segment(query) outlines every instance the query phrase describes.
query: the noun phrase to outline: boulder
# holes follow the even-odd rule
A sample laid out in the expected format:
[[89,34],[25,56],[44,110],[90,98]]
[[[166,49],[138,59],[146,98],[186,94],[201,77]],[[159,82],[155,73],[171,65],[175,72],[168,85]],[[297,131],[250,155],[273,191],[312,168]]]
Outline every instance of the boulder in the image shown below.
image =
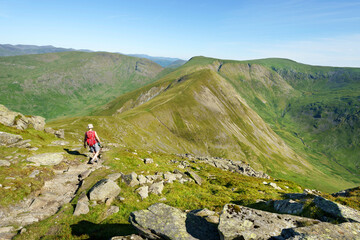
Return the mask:
[[191,171],[187,171],[187,172],[191,178],[193,178],[198,185],[201,185],[203,181],[201,177],[196,174],[195,172]]
[[146,183],[147,183],[147,178],[146,177],[142,175],[138,175],[137,179],[138,179],[140,185],[142,185]]
[[338,225],[325,222],[310,226],[287,229],[284,229],[281,234],[281,238],[276,239],[287,239],[291,240],[306,239],[322,240],[323,239],[360,239],[360,223],[352,223],[348,222],[344,223]]
[[315,197],[314,201],[315,205],[325,212],[335,218],[342,218],[348,221],[353,221],[360,222],[360,211],[351,208],[331,201],[326,199],[319,196]]
[[63,161],[63,153],[43,153],[45,154],[40,154],[32,156],[26,159],[26,161],[35,163],[36,166],[45,165],[56,165]]
[[223,240],[244,239],[242,240],[259,239],[268,239],[280,235],[283,229],[297,227],[300,225],[312,225],[318,223],[319,221],[311,219],[288,215],[272,213],[231,204],[229,204],[224,206],[223,210],[221,214],[218,229],[220,233],[220,238]]
[[114,198],[119,194],[121,190],[119,186],[113,181],[108,179],[103,179],[99,181],[90,189],[89,194],[89,199],[92,201],[99,201],[104,202],[108,199],[110,198]]
[[144,161],[145,164],[149,164],[154,163],[153,159],[151,158],[145,158]]
[[139,185],[139,181],[137,179],[137,174],[135,172],[131,172],[133,173],[126,175],[122,175],[122,178],[123,180],[128,186],[133,187],[137,185]]
[[289,199],[285,200],[277,200],[273,201],[273,205],[276,212],[290,214],[299,214],[303,211],[304,205],[304,204],[296,202],[296,201]]
[[171,183],[173,183],[173,181],[177,180],[176,175],[172,173],[168,172],[164,173],[164,180],[165,178],[166,182]]
[[142,237],[150,239],[191,240],[196,239],[211,240],[220,239],[215,225],[208,222],[200,217],[190,213],[187,214],[178,209],[162,203],[157,203],[152,205],[146,210],[141,210],[130,213],[129,221],[138,231]]
[[107,179],[109,179],[113,181],[115,181],[121,177],[122,175],[122,173],[112,173],[114,174],[109,174],[107,177]]
[[11,164],[9,161],[5,160],[0,160],[0,167],[3,166],[10,166]]
[[152,194],[160,195],[162,192],[164,188],[164,185],[162,180],[161,182],[157,182],[152,184],[149,188],[149,193],[154,193]]
[[147,186],[143,186],[139,188],[135,191],[140,195],[140,196],[142,200],[148,197],[149,189],[149,187]]
[[22,140],[23,140],[22,136],[8,133],[4,132],[0,132],[0,146],[8,146],[16,143]]
[[27,118],[28,123],[28,127],[29,125],[33,126],[33,128],[40,131],[44,131],[45,127],[45,118],[44,118],[40,116],[31,116]]
[[60,129],[56,131],[54,132],[56,133],[54,133],[56,137],[63,139],[65,139],[65,133],[64,129]]
[[73,214],[74,216],[78,216],[80,215],[89,213],[89,203],[87,202],[78,202],[76,206],[75,210]]
[[45,126],[45,118],[38,116],[24,116],[23,114],[11,111],[4,106],[0,104],[0,123],[1,123],[7,126],[11,126],[21,130],[28,129],[26,128],[32,127],[37,130],[43,131]]
[[108,210],[106,211],[105,216],[107,217],[118,212],[119,212],[119,207],[117,206],[110,206]]

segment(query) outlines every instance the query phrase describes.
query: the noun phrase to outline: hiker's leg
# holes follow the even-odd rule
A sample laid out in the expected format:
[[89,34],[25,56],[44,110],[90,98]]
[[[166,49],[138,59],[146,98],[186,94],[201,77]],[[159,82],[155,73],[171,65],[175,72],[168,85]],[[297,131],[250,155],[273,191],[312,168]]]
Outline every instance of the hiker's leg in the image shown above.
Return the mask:
[[92,161],[97,161],[97,158],[100,152],[100,148],[98,144],[95,144],[94,146],[95,154],[92,159]]
[[93,161],[97,161],[97,158],[100,152],[99,150],[98,152],[96,152],[92,160]]

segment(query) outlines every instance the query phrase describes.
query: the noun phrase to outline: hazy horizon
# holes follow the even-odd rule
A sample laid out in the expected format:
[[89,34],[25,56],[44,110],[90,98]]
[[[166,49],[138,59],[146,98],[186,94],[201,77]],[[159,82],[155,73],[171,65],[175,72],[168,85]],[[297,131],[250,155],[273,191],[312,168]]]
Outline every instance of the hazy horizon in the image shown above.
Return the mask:
[[203,56],[223,59],[246,60],[277,57],[289,59],[306,64],[328,66],[360,67],[360,2],[352,0],[342,1],[271,1],[233,1],[225,0],[220,3],[213,1],[154,1],[150,2],[142,0],[136,2],[107,0],[103,1],[66,1],[56,2],[50,1],[0,0],[0,31],[6,34],[1,38],[2,43],[15,45],[19,44],[44,46],[48,45],[65,48],[84,49],[95,51],[117,52],[125,54],[145,54],[151,56],[177,58],[187,60],[194,56]]

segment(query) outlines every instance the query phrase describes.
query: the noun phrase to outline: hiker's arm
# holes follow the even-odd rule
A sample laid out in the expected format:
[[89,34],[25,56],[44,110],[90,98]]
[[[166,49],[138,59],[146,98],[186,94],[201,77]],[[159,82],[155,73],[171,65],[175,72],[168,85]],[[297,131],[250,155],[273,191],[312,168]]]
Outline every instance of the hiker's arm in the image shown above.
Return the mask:
[[96,132],[95,131],[95,136],[98,142],[100,143],[101,142]]
[[86,148],[86,144],[87,136],[85,132],[84,143],[84,148]]

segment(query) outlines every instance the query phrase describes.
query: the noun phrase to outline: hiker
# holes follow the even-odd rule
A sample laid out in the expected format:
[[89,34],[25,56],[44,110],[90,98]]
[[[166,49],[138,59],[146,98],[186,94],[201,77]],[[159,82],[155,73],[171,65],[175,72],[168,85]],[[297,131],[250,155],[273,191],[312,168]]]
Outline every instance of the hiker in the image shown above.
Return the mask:
[[92,124],[88,124],[88,128],[89,130],[85,133],[84,144],[84,148],[86,148],[86,144],[90,147],[90,151],[94,154],[92,158],[90,159],[89,163],[92,164],[95,162],[96,162],[100,152],[100,140],[96,132],[97,131],[93,131],[93,126]]

